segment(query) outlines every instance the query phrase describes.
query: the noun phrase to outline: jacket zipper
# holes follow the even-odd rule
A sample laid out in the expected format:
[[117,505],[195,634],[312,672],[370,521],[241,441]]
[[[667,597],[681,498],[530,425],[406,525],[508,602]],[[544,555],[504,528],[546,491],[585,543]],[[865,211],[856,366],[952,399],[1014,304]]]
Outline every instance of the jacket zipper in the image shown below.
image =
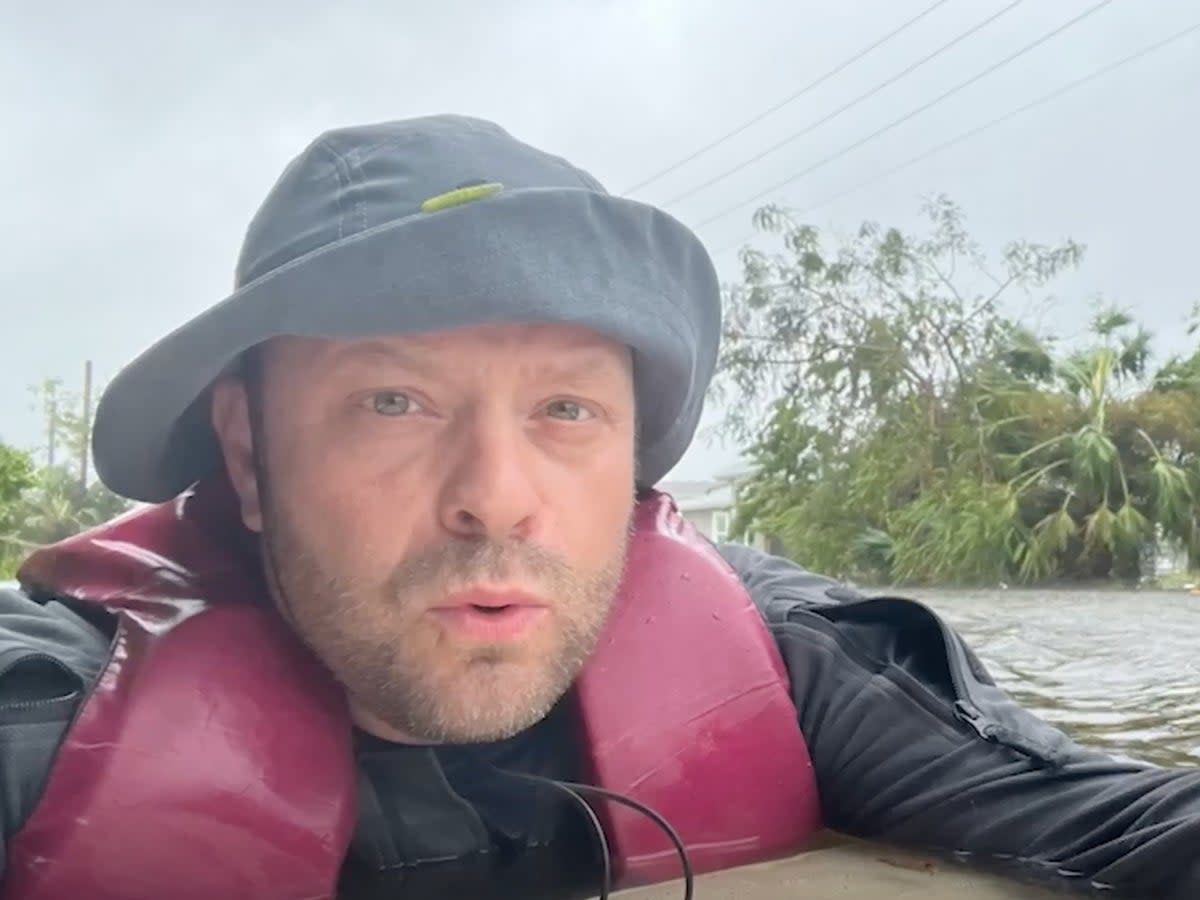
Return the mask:
[[[951,715],[947,716],[944,706],[930,701],[918,688],[907,682],[916,680],[883,673],[889,664],[873,659],[817,613],[807,610],[799,610],[803,614],[809,616],[817,623],[821,632],[829,635],[848,656],[866,669],[881,675],[941,721],[967,727],[983,741],[1008,747],[1042,764],[1054,764],[1054,757],[1038,744],[1030,742],[994,721],[981,710],[972,699],[972,693],[962,673],[965,666],[969,672],[969,663],[957,639],[942,620],[930,611],[940,630],[947,659],[947,668],[955,698]],[[902,668],[897,667],[897,673],[908,675]]]
[[992,720],[972,701],[972,693],[961,673],[964,669],[970,672],[970,664],[959,639],[940,618],[936,617],[950,661],[950,673],[955,692],[959,698],[955,705],[955,715],[976,731],[982,739],[1014,750],[1042,765],[1055,766],[1060,764],[1059,757],[1052,748],[1037,740],[1026,736]]

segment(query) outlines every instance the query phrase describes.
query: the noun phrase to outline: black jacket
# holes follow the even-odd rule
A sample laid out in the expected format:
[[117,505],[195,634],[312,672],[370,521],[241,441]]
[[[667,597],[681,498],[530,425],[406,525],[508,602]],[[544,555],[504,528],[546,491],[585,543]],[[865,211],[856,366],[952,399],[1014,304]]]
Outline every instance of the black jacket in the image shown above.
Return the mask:
[[[774,634],[787,665],[800,724],[813,757],[826,824],[838,830],[1006,869],[1017,876],[1115,897],[1178,899],[1200,897],[1200,769],[1165,769],[1123,762],[1081,747],[1004,695],[960,637],[924,605],[898,598],[868,598],[780,559],[740,545],[722,545],[719,551],[736,568]],[[557,898],[585,896],[595,889],[594,847],[579,815],[504,771],[521,771],[569,779],[573,774],[569,730],[558,714],[513,740],[475,748],[399,748],[359,735],[360,820],[344,873],[343,897],[403,896],[408,900],[435,896]],[[0,819],[6,839],[17,832],[36,804],[59,739],[109,654],[110,627],[106,617],[62,599],[0,588]]]

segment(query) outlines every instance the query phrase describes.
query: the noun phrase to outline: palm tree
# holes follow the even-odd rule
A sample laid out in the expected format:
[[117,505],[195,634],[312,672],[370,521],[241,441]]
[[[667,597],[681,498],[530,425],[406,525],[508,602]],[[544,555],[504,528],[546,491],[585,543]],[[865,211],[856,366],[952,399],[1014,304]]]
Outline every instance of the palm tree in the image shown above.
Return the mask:
[[32,486],[26,489],[11,507],[8,544],[11,552],[14,547],[23,552],[35,547],[53,543],[105,522],[129,508],[128,502],[98,483],[83,487],[74,473],[62,467],[43,467],[36,472]]
[[1155,539],[1156,523],[1173,533],[1191,528],[1190,511],[1194,494],[1194,478],[1179,461],[1171,459],[1131,414],[1145,391],[1150,335],[1123,312],[1109,311],[1099,314],[1091,325],[1096,344],[1060,359],[1025,334],[1018,348],[1019,369],[989,386],[991,408],[1010,413],[994,422],[995,433],[1006,429],[1033,439],[1020,451],[1003,453],[1011,487],[1019,498],[1026,535],[1016,556],[1022,576],[1033,579],[1061,569],[1063,561],[1077,574],[1101,577],[1109,575],[1136,576],[1145,542]]

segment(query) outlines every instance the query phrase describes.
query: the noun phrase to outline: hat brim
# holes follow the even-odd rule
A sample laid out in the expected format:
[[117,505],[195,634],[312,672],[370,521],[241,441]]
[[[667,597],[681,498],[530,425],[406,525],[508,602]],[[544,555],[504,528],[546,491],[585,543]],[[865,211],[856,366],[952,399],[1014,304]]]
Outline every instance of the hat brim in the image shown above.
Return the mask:
[[694,234],[671,216],[651,206],[585,189],[518,189],[435,213],[422,213],[357,234],[307,254],[260,277],[156,343],[120,372],[100,398],[92,431],[96,474],[117,494],[151,503],[170,499],[221,464],[207,402],[209,386],[247,349],[279,335],[348,338],[395,333],[435,331],[485,323],[544,322],[576,324],[621,341],[632,349],[639,418],[639,483],[652,486],[679,460],[694,435],[715,364],[720,327],[720,291],[710,257]]

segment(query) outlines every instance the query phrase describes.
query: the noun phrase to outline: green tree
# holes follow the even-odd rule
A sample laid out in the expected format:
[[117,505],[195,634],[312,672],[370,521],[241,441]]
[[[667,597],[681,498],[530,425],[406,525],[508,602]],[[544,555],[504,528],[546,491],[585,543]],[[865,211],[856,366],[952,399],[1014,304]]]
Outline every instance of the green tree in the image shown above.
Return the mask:
[[1091,328],[1092,344],[1060,356],[1028,335],[1007,358],[1008,367],[981,377],[982,406],[988,418],[991,449],[995,451],[998,470],[1019,506],[1013,518],[1024,539],[1013,554],[1020,574],[1028,580],[1055,574],[1137,577],[1142,546],[1154,537],[1152,518],[1153,488],[1139,476],[1150,454],[1159,450],[1146,433],[1117,426],[1113,416],[1136,401],[1147,374],[1151,336],[1123,312],[1108,310],[1097,313]]
[[7,511],[10,507],[33,482],[33,464],[29,454],[0,442],[0,511]]
[[19,521],[16,533],[18,538],[27,546],[39,546],[59,541],[109,520],[130,508],[128,501],[114,494],[97,481],[84,488],[74,473],[62,466],[43,467],[37,471],[32,485],[24,491],[13,507]]
[[90,461],[90,411],[84,409],[84,401],[80,394],[65,389],[62,378],[55,377],[44,379],[29,389],[36,410],[44,422],[45,443],[39,448],[39,455],[47,466],[71,467],[82,481],[85,471],[90,471],[90,464],[85,468],[85,461]]
[[784,253],[745,252],[745,281],[728,292],[728,323],[719,394],[733,412],[726,427],[749,440],[755,474],[741,489],[734,529],[776,534],[790,555],[813,568],[840,576],[920,582],[987,582],[1057,578],[1136,577],[1148,542],[1177,539],[1200,561],[1200,526],[1195,512],[1200,491],[1200,353],[1152,370],[1151,336],[1124,311],[1099,308],[1083,345],[1067,347],[1020,326],[999,309],[1005,293],[1040,289],[1083,257],[1073,241],[1050,247],[1023,242],[1009,244],[994,267],[967,237],[960,211],[942,197],[928,203],[929,233],[914,237],[870,224],[831,251],[816,231],[768,209],[759,224],[783,234]]
[[[985,361],[997,358],[1017,330],[1000,309],[1007,295],[1040,287],[1080,260],[1083,248],[1071,241],[1055,247],[1014,241],[994,264],[968,236],[961,211],[944,196],[926,202],[927,232],[914,236],[870,222],[835,246],[812,226],[797,223],[776,207],[756,215],[757,226],[780,237],[781,252],[743,251],[744,280],[727,291],[724,343],[714,395],[731,411],[725,426],[735,437],[748,442],[757,473],[743,489],[734,526],[779,535],[790,553],[809,565],[837,575],[904,565],[907,554],[890,540],[889,517],[918,498],[963,491],[957,481],[966,476],[985,481],[990,476],[974,378]],[[978,542],[995,543],[989,529],[981,529]]]
[[806,419],[839,437],[853,435],[898,407],[912,413],[921,424],[934,428],[940,423],[940,402],[947,390],[961,395],[979,361],[993,356],[1013,328],[999,306],[1008,293],[1040,287],[1079,262],[1084,249],[1072,241],[1052,248],[1028,242],[1015,242],[1006,247],[996,268],[967,234],[961,210],[941,195],[924,203],[929,232],[915,237],[868,221],[854,236],[831,248],[815,227],[794,222],[785,211],[769,206],[755,216],[757,226],[779,236],[785,250],[772,254],[751,248],[742,252],[743,280],[726,291],[724,339],[715,389],[717,398],[731,403],[727,426],[737,437],[749,437],[762,420],[763,406],[783,396],[803,406]]
[[11,577],[20,552],[16,535],[20,522],[19,504],[24,494],[34,483],[34,468],[30,455],[0,442],[0,580]]
[[129,502],[108,490],[102,483],[87,477],[90,467],[85,468],[90,439],[89,417],[80,396],[64,390],[59,379],[47,379],[31,390],[46,423],[46,443],[41,449],[47,463],[36,467],[30,454],[6,449],[0,444],[0,578],[11,577],[20,561],[34,548],[58,541],[100,524],[129,509]]

